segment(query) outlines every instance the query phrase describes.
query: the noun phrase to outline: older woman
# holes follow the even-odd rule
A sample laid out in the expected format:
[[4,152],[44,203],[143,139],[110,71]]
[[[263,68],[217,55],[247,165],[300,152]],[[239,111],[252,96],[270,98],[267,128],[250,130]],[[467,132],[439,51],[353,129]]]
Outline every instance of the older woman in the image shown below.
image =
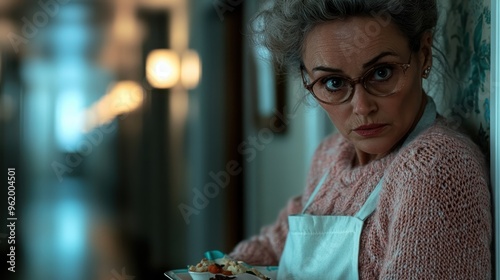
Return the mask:
[[252,264],[265,265],[279,265],[279,279],[490,279],[491,275],[490,253],[491,235],[490,195],[484,158],[476,145],[463,135],[447,126],[446,120],[437,114],[433,100],[423,91],[422,82],[431,73],[433,33],[437,20],[436,0],[277,0],[257,17],[263,20],[263,42],[282,64],[300,70],[304,86],[316,99],[340,132],[326,138],[315,153],[306,188],[302,196],[292,198],[275,223],[263,229],[261,234],[239,244],[230,255]]

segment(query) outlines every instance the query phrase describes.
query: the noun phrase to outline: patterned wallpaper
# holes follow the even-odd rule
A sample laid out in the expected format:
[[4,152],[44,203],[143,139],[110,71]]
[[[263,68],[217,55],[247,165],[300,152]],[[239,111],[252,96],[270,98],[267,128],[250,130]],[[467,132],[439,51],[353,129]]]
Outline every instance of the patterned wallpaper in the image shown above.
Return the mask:
[[[491,3],[487,0],[480,1],[476,0],[447,0],[439,2],[440,7],[440,27],[436,31],[436,44],[443,54],[437,56],[438,60],[444,61],[447,66],[443,67],[437,66],[437,73],[430,82],[445,81],[441,85],[432,88],[431,95],[435,97],[440,113],[446,116],[457,126],[462,125],[470,136],[479,144],[485,153],[489,156],[490,122],[490,62],[491,20]],[[442,91],[440,96],[437,90]]]

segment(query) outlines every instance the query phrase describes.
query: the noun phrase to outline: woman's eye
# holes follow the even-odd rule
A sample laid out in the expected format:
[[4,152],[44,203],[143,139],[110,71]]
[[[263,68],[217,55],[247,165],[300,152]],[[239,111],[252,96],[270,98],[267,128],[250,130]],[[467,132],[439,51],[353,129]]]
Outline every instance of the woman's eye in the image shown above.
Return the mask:
[[372,78],[375,81],[383,81],[387,80],[392,77],[393,73],[393,70],[391,66],[389,66],[385,65],[387,66],[382,66],[375,69],[373,73]]
[[337,91],[341,89],[341,88],[345,86],[345,82],[343,78],[337,77],[327,77],[321,80],[326,89],[330,91]]

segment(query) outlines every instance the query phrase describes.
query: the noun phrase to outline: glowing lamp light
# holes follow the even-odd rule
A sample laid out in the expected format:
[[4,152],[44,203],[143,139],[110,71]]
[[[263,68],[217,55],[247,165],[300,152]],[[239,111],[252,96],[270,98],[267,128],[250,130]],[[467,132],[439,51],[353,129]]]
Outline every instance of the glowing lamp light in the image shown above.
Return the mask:
[[181,75],[181,82],[184,88],[191,89],[195,88],[198,84],[200,80],[201,76],[201,63],[200,58],[197,52],[190,50],[187,51],[182,54]]
[[146,72],[147,78],[149,82],[152,86],[156,88],[163,89],[170,88],[176,85],[179,79],[180,75],[180,61],[179,57],[177,53],[173,51],[165,49],[159,49],[151,52],[148,56],[146,64]]
[[139,83],[132,81],[120,81],[113,86],[110,91],[88,109],[86,111],[86,124],[83,132],[88,132],[97,127],[110,122],[116,117],[120,115],[129,113],[137,109],[142,105],[144,98],[144,91]]
[[116,84],[111,90],[109,94],[111,98],[111,107],[107,109],[109,110],[116,116],[122,114],[128,113],[133,111],[140,107],[143,102],[144,97],[143,88],[137,83],[133,81],[121,81]]

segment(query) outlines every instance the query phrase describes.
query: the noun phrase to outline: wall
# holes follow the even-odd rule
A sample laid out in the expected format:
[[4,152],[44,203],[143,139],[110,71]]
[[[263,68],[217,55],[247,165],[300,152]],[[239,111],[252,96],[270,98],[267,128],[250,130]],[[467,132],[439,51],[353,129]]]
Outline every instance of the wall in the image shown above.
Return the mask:
[[[464,126],[467,131],[480,146],[487,155],[489,151],[490,133],[490,74],[491,6],[489,1],[477,1],[462,0],[458,1],[439,1],[440,18],[436,34],[436,46],[443,52],[446,65],[436,65],[435,81],[446,81],[441,87],[433,88],[432,95],[441,96],[438,103],[440,113],[448,117],[458,125]],[[437,62],[443,61],[443,56],[436,52]]]

